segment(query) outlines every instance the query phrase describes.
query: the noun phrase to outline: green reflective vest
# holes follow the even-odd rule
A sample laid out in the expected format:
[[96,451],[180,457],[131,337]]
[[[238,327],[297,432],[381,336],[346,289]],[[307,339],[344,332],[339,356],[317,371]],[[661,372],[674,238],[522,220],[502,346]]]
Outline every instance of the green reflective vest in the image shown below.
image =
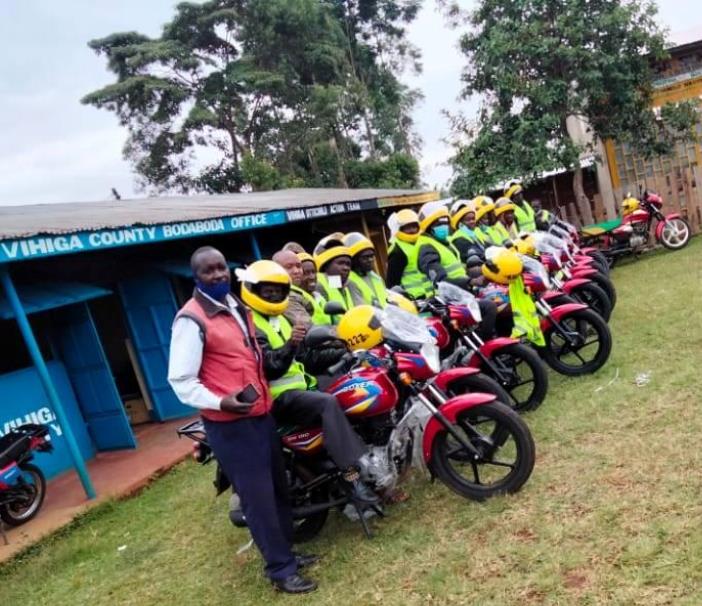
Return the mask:
[[419,240],[414,243],[410,243],[395,239],[393,240],[389,250],[390,255],[396,246],[405,254],[407,261],[401,279],[401,285],[404,291],[415,298],[421,298],[432,292],[432,284],[424,274],[420,272],[418,267],[419,251]]
[[497,241],[493,240],[497,245],[502,245],[508,240],[514,239],[513,237],[504,225],[504,224],[499,221],[497,221],[491,228],[493,235],[498,239]]
[[359,291],[363,299],[363,304],[371,305],[381,308],[385,308],[387,304],[387,292],[385,282],[377,273],[370,271],[366,276],[362,276],[354,271],[352,271],[349,278],[349,282],[354,284]]
[[[280,349],[290,339],[292,332],[292,327],[286,318],[281,315],[269,318],[252,309],[254,324],[260,331],[264,333],[272,349]],[[284,375],[280,378],[268,382],[273,400],[286,391],[295,390],[307,390],[307,383],[304,365],[300,361],[294,360]]]
[[324,302],[317,292],[317,297],[301,288],[293,285],[291,289],[300,294],[311,307],[312,311],[311,320],[314,325],[332,325],[332,318],[323,312]]
[[430,245],[436,250],[440,258],[440,263],[446,272],[448,279],[456,279],[466,277],[467,273],[463,264],[460,258],[460,254],[451,243],[447,244],[442,243],[433,238],[421,235],[418,242],[420,250],[423,245]]
[[[317,277],[318,281],[317,287],[323,300],[320,302],[323,308],[326,302],[334,301],[340,303],[347,312],[354,307],[349,291],[346,287],[336,288],[330,286],[328,276],[320,272]],[[336,325],[342,316],[337,315],[332,317],[332,323]]]
[[514,338],[524,338],[538,346],[545,346],[545,340],[540,326],[540,322],[536,307],[531,296],[526,290],[522,277],[521,276],[509,283],[509,298],[512,311],[514,327],[511,336]]
[[515,219],[520,231],[532,232],[536,231],[535,212],[528,202],[524,201],[521,206],[515,203]]

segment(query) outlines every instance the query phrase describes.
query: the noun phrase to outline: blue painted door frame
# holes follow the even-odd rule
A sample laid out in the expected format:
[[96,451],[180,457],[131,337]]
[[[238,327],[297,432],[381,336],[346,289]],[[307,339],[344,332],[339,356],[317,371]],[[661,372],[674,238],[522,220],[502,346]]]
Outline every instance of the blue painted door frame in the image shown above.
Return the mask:
[[119,282],[118,289],[124,309],[131,338],[140,364],[153,406],[153,414],[156,420],[162,421],[193,415],[193,409],[180,403],[168,382],[167,377],[171,328],[177,309],[176,303],[169,277],[156,271],[150,271],[138,276]]

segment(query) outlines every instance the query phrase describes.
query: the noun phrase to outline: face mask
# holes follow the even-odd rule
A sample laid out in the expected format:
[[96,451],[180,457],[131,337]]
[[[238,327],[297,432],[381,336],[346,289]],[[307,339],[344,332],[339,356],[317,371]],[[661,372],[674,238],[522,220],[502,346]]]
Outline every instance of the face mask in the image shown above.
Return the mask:
[[446,241],[449,236],[449,229],[448,225],[438,225],[432,229],[432,233],[438,240],[442,241]]
[[198,289],[211,298],[217,301],[222,301],[230,291],[230,285],[229,281],[225,281],[207,285],[197,279],[195,282]]
[[474,236],[474,231],[466,225],[465,224],[461,224],[460,227],[461,230],[467,234],[472,236],[473,234]]

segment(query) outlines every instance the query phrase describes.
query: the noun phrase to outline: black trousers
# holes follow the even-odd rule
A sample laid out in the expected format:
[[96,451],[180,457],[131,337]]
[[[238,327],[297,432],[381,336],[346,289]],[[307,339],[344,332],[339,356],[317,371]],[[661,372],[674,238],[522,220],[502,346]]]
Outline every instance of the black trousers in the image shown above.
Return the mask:
[[480,298],[479,303],[482,319],[476,331],[479,337],[485,341],[492,339],[495,335],[496,326],[497,308],[494,302]]
[[283,579],[297,572],[297,564],[291,549],[293,532],[292,519],[282,452],[274,421],[271,415],[266,415],[227,422],[216,422],[203,420],[208,441],[225,474],[235,487],[241,501],[241,506],[253,539],[265,560],[265,572],[270,579]]
[[357,464],[365,449],[360,439],[350,425],[345,415],[334,396],[326,393],[315,391],[289,390],[278,396],[274,402],[273,413],[277,422],[281,424],[290,424],[306,426],[322,425],[325,448],[334,462],[342,471]]

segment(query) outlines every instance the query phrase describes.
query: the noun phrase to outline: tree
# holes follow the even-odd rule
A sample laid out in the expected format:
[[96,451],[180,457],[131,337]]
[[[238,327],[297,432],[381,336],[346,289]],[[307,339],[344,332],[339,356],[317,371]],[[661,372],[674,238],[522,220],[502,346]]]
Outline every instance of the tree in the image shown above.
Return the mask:
[[[258,189],[303,185],[348,187],[347,168],[351,162],[393,162],[396,154],[412,153],[413,138],[410,113],[417,94],[400,84],[395,71],[417,55],[405,39],[405,27],[416,15],[418,0],[211,0],[201,3],[182,2],[158,39],[133,32],[116,33],[89,43],[90,48],[107,59],[108,69],[117,77],[115,82],[86,95],[81,102],[114,112],[130,133],[123,153],[133,164],[142,187],[157,191],[238,191],[246,184]],[[417,185],[418,170],[407,186]]]
[[[651,110],[652,61],[665,57],[665,34],[656,21],[656,5],[649,0],[480,0],[477,7],[466,19],[472,28],[461,37],[461,48],[469,63],[463,74],[463,96],[482,95],[484,100],[476,123],[454,116],[455,172],[454,191],[466,194],[518,177],[528,180],[545,171],[564,167],[574,171],[573,190],[581,220],[586,224],[593,223],[592,211],[583,190],[581,160],[584,154],[595,154],[596,141],[610,139],[629,142],[646,155],[666,153],[677,140],[691,137],[695,116],[693,103],[665,106],[657,117]],[[579,121],[588,125],[590,141],[578,140],[573,127]],[[448,9],[453,19],[458,15],[454,4]]]

